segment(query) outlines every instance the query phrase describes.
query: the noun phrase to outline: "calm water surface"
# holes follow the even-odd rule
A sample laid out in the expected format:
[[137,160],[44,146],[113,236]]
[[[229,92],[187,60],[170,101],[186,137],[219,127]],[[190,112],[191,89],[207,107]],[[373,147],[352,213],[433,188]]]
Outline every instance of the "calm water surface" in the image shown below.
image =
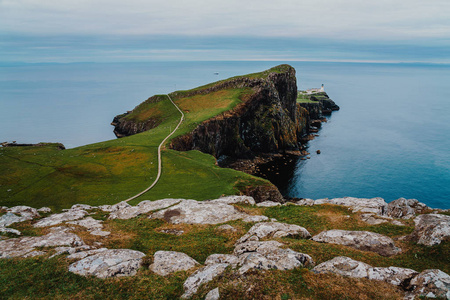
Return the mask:
[[[285,194],[294,197],[316,198],[349,196],[362,197],[382,197],[389,201],[402,197],[415,198],[433,207],[450,208],[450,126],[448,115],[450,111],[450,90],[446,89],[450,80],[450,67],[421,65],[393,65],[292,62],[296,69],[299,88],[319,87],[323,82],[330,97],[340,105],[341,110],[334,113],[323,127],[319,137],[309,143],[311,159],[297,162],[294,174],[282,187]],[[269,62],[160,62],[156,63],[78,64],[49,64],[0,66],[0,141],[37,142],[62,142],[69,148],[114,138],[110,124],[114,116],[131,109],[150,96],[194,87],[228,77],[264,70],[279,63]],[[322,154],[316,156],[315,151],[320,149]]]

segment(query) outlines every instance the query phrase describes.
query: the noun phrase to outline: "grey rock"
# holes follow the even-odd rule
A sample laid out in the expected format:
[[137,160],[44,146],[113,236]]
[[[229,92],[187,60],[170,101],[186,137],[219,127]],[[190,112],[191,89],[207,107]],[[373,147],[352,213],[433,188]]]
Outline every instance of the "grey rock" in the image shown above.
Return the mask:
[[219,288],[216,288],[214,289],[209,292],[208,293],[205,297],[205,300],[219,300],[220,298]]
[[42,247],[71,246],[72,247],[85,245],[81,238],[74,234],[66,227],[57,227],[52,229],[47,235],[35,237],[25,237],[9,239],[0,241],[0,258],[22,257],[35,250],[35,248]]
[[372,280],[377,280],[384,281],[390,284],[400,286],[406,280],[412,278],[419,273],[411,269],[402,268],[396,267],[391,267],[384,268],[382,267],[377,267],[369,268],[368,273],[368,278]]
[[231,265],[234,269],[239,263],[239,259],[237,256],[230,254],[213,254],[209,256],[208,256],[204,264],[207,265],[217,264],[221,263],[225,263]]
[[240,267],[239,272],[242,274],[252,269],[263,270],[274,269],[287,270],[299,267],[308,266],[313,266],[314,262],[309,255],[297,252],[290,249],[285,249],[279,248],[284,244],[274,241],[267,241],[263,242],[255,241],[250,241],[236,245],[234,252],[238,257]]
[[101,230],[103,227],[103,221],[94,219],[91,217],[87,217],[87,218],[80,220],[67,222],[67,224],[76,225],[84,227],[89,231]]
[[218,226],[217,229],[222,231],[226,231],[235,232],[238,230],[236,228],[228,224],[223,224],[225,225]]
[[189,277],[188,276],[187,280],[183,283],[184,293],[181,297],[183,299],[187,299],[192,297],[198,290],[201,285],[206,283],[212,280],[216,277],[220,275],[225,271],[229,264],[221,264],[215,264],[206,266],[198,270]]
[[124,201],[123,201],[113,205],[104,205],[97,207],[101,210],[105,212],[113,212],[129,207],[131,207],[131,205]]
[[29,219],[19,216],[18,216],[10,212],[7,212],[7,213],[1,216],[0,217],[0,227],[4,227],[12,225],[12,224],[22,222],[27,220]]
[[419,244],[430,246],[436,245],[441,243],[444,239],[448,239],[450,236],[450,216],[438,214],[423,214],[425,215],[420,215],[414,219],[415,225],[415,229],[411,235],[411,238]]
[[[249,217],[249,215],[241,212],[233,206],[224,203],[211,201],[201,202],[193,200],[184,200],[176,205],[166,209],[161,210],[152,214],[149,218],[155,218],[164,219],[173,224],[179,224],[183,223],[188,224],[214,224],[225,223],[234,220],[243,219],[245,222],[245,217]],[[268,217],[262,216],[266,219]]]
[[43,207],[39,209],[37,209],[38,212],[45,213],[51,213],[52,209],[51,211],[51,208],[47,207]]
[[336,257],[331,260],[325,262],[318,265],[312,269],[313,272],[318,273],[328,273],[337,274],[343,276],[351,277],[356,278],[368,278],[369,274],[368,273],[371,266],[365,263],[348,258],[349,257],[339,256],[341,257]]
[[260,215],[245,215],[242,217],[242,221],[249,223],[255,222],[261,222],[268,221],[269,219],[268,217]]
[[429,269],[425,270],[411,280],[410,284],[410,288],[413,288],[413,294],[420,296],[424,296],[432,298],[440,297],[443,298],[450,299],[450,276],[447,274],[437,269]]
[[142,264],[142,258],[146,255],[143,253],[138,251],[127,249],[109,249],[89,256],[79,261],[74,263],[69,266],[69,271],[84,276],[92,275],[101,278],[129,276],[135,275]]
[[238,244],[252,239],[257,240],[265,238],[276,238],[290,236],[296,236],[300,238],[310,238],[311,236],[309,232],[304,228],[300,226],[294,224],[290,224],[275,222],[264,222],[262,223],[258,223],[252,226],[248,232],[237,241]]
[[[71,259],[78,260],[83,259],[89,256],[109,250],[106,248],[101,248],[99,249],[89,249],[82,251],[76,251],[73,253],[69,253],[71,254],[67,256],[67,259]],[[76,249],[75,247],[74,249]]]
[[378,197],[369,199],[365,198],[343,197],[345,198],[341,198],[327,199],[329,198],[315,200],[314,205],[324,204],[328,204],[341,205],[349,207],[353,212],[370,213],[380,215],[380,216],[385,215],[387,204],[383,199]]
[[311,206],[315,205],[315,201],[312,199],[302,199],[298,201],[294,204],[301,206]]
[[157,274],[162,276],[166,276],[172,273],[179,271],[186,271],[200,265],[197,261],[192,258],[184,253],[172,251],[157,251],[154,255],[154,261],[150,268],[153,272]]
[[90,234],[96,236],[100,236],[105,237],[110,235],[112,233],[108,231],[97,230],[93,230],[95,231],[91,231]]
[[243,204],[255,205],[256,203],[253,197],[247,196],[226,196],[228,197],[217,198],[219,199],[210,200],[207,202],[215,203],[234,204],[242,203]]
[[424,213],[428,210],[431,210],[428,206],[422,203],[415,199],[410,199],[400,198],[391,202],[387,206],[386,214],[391,217],[396,218],[408,219],[413,217],[417,214]]
[[17,206],[7,209],[7,211],[13,213],[17,215],[17,214],[29,220],[33,219],[34,218],[40,217],[40,216],[37,210],[34,208],[27,206]]
[[261,202],[257,204],[256,205],[256,206],[261,207],[270,207],[279,206],[283,205],[279,202],[269,201],[263,201],[265,202]]
[[388,217],[380,216],[374,214],[370,214],[362,214],[361,216],[361,220],[371,225],[377,225],[385,223],[389,223],[393,221],[393,219]]
[[17,235],[21,235],[21,232],[18,230],[12,228],[8,228],[1,226],[0,227],[0,232],[5,233],[11,233]]
[[312,238],[315,242],[329,243],[338,244],[348,246],[359,250],[375,252],[383,256],[391,256],[399,253],[402,249],[396,247],[393,240],[390,238],[376,233],[365,231],[356,231],[334,230],[328,230],[320,233]]
[[55,252],[50,258],[60,255],[67,254],[73,254],[79,252],[83,252],[89,250],[91,250],[91,247],[87,245],[81,245],[83,246],[75,247],[57,247],[53,249]]
[[69,210],[69,211],[57,214],[54,214],[40,220],[32,226],[37,227],[45,227],[57,225],[67,221],[71,221],[80,219],[84,217],[88,214],[86,211],[82,210]]
[[160,200],[153,201],[147,200],[141,202],[135,206],[125,206],[112,212],[109,217],[109,219],[130,219],[149,212],[169,207],[176,204],[180,203],[183,199],[164,199]]
[[90,210],[97,209],[97,207],[88,205],[86,204],[77,204],[73,205],[70,209],[71,210],[86,210],[86,211]]

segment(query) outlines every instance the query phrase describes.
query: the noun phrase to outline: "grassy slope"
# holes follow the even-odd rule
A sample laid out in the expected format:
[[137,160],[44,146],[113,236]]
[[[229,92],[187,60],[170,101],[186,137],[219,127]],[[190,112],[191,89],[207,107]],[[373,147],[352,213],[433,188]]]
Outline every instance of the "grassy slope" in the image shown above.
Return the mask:
[[[157,276],[146,268],[151,262],[153,253],[158,250],[170,250],[184,252],[203,264],[207,256],[214,253],[232,253],[235,241],[247,231],[251,225],[240,221],[228,222],[238,230],[234,233],[217,230],[218,225],[175,225],[142,216],[131,220],[105,220],[105,229],[112,232],[112,236],[106,239],[79,233],[102,242],[106,248],[129,248],[141,251],[148,255],[145,265],[135,277],[102,280],[90,277],[86,278],[69,273],[67,269],[70,262],[62,257],[49,259],[41,258],[0,260],[0,298],[19,298],[42,299],[47,298],[74,299],[178,299],[182,292],[182,284],[191,272],[181,272],[165,277]],[[307,267],[288,271],[252,271],[243,279],[227,273],[201,288],[199,292],[193,299],[202,299],[209,290],[218,286],[223,299],[401,299],[401,295],[395,287],[381,282],[362,279],[353,279],[330,275],[315,275]],[[375,266],[394,266],[411,268],[420,271],[430,268],[438,268],[450,274],[450,241],[434,247],[424,247],[408,241],[396,240],[396,244],[403,249],[403,253],[389,258],[343,246],[318,243],[312,241],[292,238],[277,239],[294,250],[311,255],[317,264],[342,254]],[[246,205],[239,205],[240,209],[249,213],[265,214],[270,217],[276,217],[280,221],[303,226],[313,234],[329,229],[368,230],[386,235],[396,239],[413,231],[412,220],[404,221],[407,226],[385,225],[368,225],[358,220],[357,215],[350,212],[347,208],[329,205],[309,207],[290,206],[267,208],[259,208]],[[15,227],[29,234],[36,232],[29,221]],[[184,234],[180,236],[162,233],[162,229],[171,229],[184,230]],[[93,217],[105,219],[104,215],[100,214]],[[96,242],[91,239],[88,243]]]
[[[138,193],[152,183],[157,171],[157,148],[159,144],[176,125],[180,117],[179,113],[166,96],[161,96],[162,101],[150,103],[145,102],[126,117],[142,120],[149,116],[160,119],[162,123],[157,127],[149,131],[129,137],[98,143],[77,148],[60,151],[53,147],[34,147],[0,148],[0,163],[2,170],[0,177],[0,205],[10,206],[19,205],[27,205],[35,207],[49,206],[54,209],[67,208],[76,203],[83,203],[95,205],[116,203]],[[163,154],[163,172],[161,180],[154,189],[134,201],[135,203],[145,199],[159,199],[167,197],[180,197],[201,200],[216,198],[222,195],[239,193],[235,185],[263,184],[268,185],[267,181],[236,171],[217,167],[212,156],[195,151],[181,153],[165,150]],[[236,106],[252,90],[238,89],[231,89],[187,98],[179,97],[175,101],[185,113],[186,118],[182,126],[172,138],[190,131],[199,123]]]

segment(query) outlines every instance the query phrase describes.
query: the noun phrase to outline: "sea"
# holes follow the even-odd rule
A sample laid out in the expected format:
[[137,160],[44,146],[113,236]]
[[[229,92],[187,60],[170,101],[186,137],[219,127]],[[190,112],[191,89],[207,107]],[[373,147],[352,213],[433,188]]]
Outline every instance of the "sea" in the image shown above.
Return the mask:
[[299,89],[317,88],[324,84],[325,90],[341,109],[333,113],[323,125],[316,138],[308,143],[309,159],[290,161],[292,170],[279,186],[285,196],[317,199],[349,196],[365,198],[382,197],[388,202],[403,197],[417,199],[434,208],[450,209],[450,66],[434,64],[388,64],[366,63],[246,61],[223,62],[208,62],[85,63],[59,64],[0,64],[0,142],[36,143],[41,142],[60,142],[70,148],[115,138],[110,124],[114,116],[132,109],[152,95],[187,89],[234,76],[261,71],[282,63],[288,63],[296,68]]

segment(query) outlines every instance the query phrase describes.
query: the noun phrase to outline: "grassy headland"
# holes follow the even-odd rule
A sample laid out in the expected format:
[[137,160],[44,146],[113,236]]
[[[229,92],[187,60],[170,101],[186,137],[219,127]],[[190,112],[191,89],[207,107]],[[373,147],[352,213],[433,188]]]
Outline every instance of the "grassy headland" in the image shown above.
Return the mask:
[[[83,203],[92,205],[113,204],[130,197],[143,190],[153,182],[157,172],[157,148],[159,144],[178,123],[180,114],[165,95],[160,95],[139,105],[125,118],[142,121],[151,119],[158,123],[157,127],[145,132],[127,137],[61,151],[52,145],[45,147],[14,147],[0,148],[0,163],[2,170],[0,177],[0,204],[5,206],[26,205],[37,207],[48,206],[56,210],[67,208],[76,203]],[[217,167],[212,156],[196,151],[180,152],[164,149],[163,154],[163,170],[162,177],[156,187],[131,203],[148,199],[152,200],[170,197],[190,198],[202,200],[239,193],[239,187],[258,185],[271,185],[268,181],[236,171]],[[248,88],[228,88],[205,94],[188,96],[190,91],[179,91],[170,95],[185,114],[185,121],[171,139],[193,130],[199,123],[233,108],[253,91]],[[264,71],[261,75],[253,74],[248,76],[267,76]],[[218,83],[208,85],[213,86]]]

